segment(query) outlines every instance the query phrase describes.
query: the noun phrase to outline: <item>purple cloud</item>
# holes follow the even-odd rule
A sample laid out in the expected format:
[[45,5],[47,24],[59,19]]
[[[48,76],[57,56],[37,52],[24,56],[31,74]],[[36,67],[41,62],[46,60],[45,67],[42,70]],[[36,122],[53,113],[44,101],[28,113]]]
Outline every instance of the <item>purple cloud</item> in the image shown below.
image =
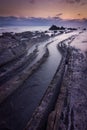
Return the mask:
[[56,17],[58,17],[64,14],[62,13],[58,13],[60,14],[56,14]]
[[35,0],[30,0],[28,1],[32,4],[35,3]]
[[76,3],[80,3],[81,0],[67,0],[65,1],[72,4]]
[[66,0],[66,2],[72,4],[77,3],[81,3],[79,4],[83,5],[87,4],[87,0]]

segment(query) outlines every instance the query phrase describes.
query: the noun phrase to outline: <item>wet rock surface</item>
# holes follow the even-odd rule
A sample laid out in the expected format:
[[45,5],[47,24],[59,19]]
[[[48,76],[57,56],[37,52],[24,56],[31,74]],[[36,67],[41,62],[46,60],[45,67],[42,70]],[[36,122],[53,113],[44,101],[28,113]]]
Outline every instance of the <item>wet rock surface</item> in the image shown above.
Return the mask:
[[27,31],[29,32],[15,33],[16,34],[10,33],[3,33],[0,37],[0,66],[1,66],[7,63],[8,62],[12,61],[25,54],[26,52],[27,54],[28,49],[33,45],[36,43],[38,43],[46,40],[49,39],[49,35],[48,35],[43,32],[37,32],[39,31],[35,32],[31,32]]
[[[6,33],[1,36],[2,39],[10,37],[17,40],[19,45],[15,47],[19,48],[18,47],[22,44],[20,43],[24,43],[26,46],[24,50],[23,55],[16,55],[15,60],[12,56],[12,59],[6,60],[8,61],[3,62],[3,67],[1,63],[0,72],[0,83],[1,81],[0,90],[0,103],[2,104],[7,97],[10,98],[11,93],[24,83],[27,79],[33,72],[37,71],[37,69],[47,58],[49,54],[49,52],[47,48],[47,45],[51,43],[52,41],[47,44],[47,42],[44,47],[46,47],[45,48],[41,50],[41,56],[37,62],[34,62],[33,66],[29,66],[31,62],[35,59],[36,59],[38,53],[38,49],[40,46],[35,46],[36,50],[35,48],[32,52],[32,53],[29,52],[29,48],[31,48],[33,44],[35,45],[35,42],[38,43],[48,39],[49,37],[42,32],[42,33],[37,32],[33,33],[29,32],[26,32],[22,33],[12,34]],[[61,42],[60,41],[59,48],[60,48],[60,44],[62,49],[60,49],[59,49],[62,54],[64,53],[62,60],[58,69],[51,83],[48,88],[41,101],[40,104],[34,113],[31,119],[26,128],[28,130],[42,130],[46,129],[47,119],[49,114],[53,109],[55,105],[57,98],[61,100],[60,101],[58,100],[56,107],[57,107],[56,111],[54,110],[49,118],[48,124],[49,124],[47,128],[49,130],[53,129],[55,124],[55,130],[59,127],[60,128],[62,127],[60,126],[59,126],[59,122],[61,114],[62,113],[64,108],[63,107],[66,94],[67,82],[62,83],[64,71],[65,73],[65,67],[67,63],[69,67],[68,57],[70,60],[71,58],[71,50],[73,50],[71,47],[69,51],[68,49],[68,54],[69,52],[70,56],[67,56],[67,46],[69,47],[69,45],[73,40],[76,37],[71,35],[69,38]],[[7,43],[9,43],[7,47],[3,48],[3,50],[9,50],[9,47],[12,52],[12,49],[14,50],[14,46],[13,49],[11,44],[11,47],[9,42]],[[18,52],[18,50],[16,48],[17,53],[15,51],[15,54],[17,54]],[[59,96],[59,98],[58,97],[59,93],[63,94]],[[1,126],[3,123],[4,122],[1,122]],[[67,43],[67,45],[66,45],[63,43]],[[42,55],[42,50],[44,52]],[[0,52],[3,54],[3,51]],[[67,81],[65,77],[64,82],[65,80]],[[19,54],[21,54],[21,52],[20,51]],[[38,82],[37,84],[34,86],[37,86]],[[58,36],[60,35],[58,34],[57,34]],[[7,55],[9,54],[8,52]],[[6,81],[5,83],[3,82]],[[62,101],[63,99],[63,103]]]
[[[3,33],[0,37],[0,103],[10,94],[22,84],[27,77],[31,75],[31,73],[32,73],[39,67],[41,63],[45,61],[45,60],[48,56],[48,50],[45,48],[41,58],[38,60],[36,64],[35,63],[31,65],[30,64],[34,61],[38,54],[38,47],[37,47],[40,42],[48,40],[50,38],[49,35],[48,35],[43,32],[37,32],[39,31],[33,32],[31,32],[27,31],[29,32],[15,33]],[[32,51],[33,44],[34,46],[37,42],[37,46],[34,47]]]
[[60,91],[61,81],[62,83],[63,76],[65,69],[65,64],[66,60],[67,52],[65,52],[58,69],[57,70],[56,74],[54,76],[53,81],[52,79],[50,86],[49,84],[48,88],[45,93],[39,105],[36,109],[32,116],[31,120],[29,121],[25,129],[26,130],[45,130],[46,128],[47,119],[49,114],[52,110],[54,106],[58,95]]
[[54,111],[49,115],[48,122],[47,130],[82,130],[87,130],[87,55],[85,52],[85,56],[80,50],[70,47],[68,51],[69,54],[68,59],[68,63],[66,67],[66,72],[64,77],[63,84],[61,87],[61,91],[58,98]]
[[82,52],[75,49],[72,49],[70,54],[70,58],[69,60],[67,74],[65,80],[66,85],[67,89],[67,95],[65,104],[60,121],[60,123],[59,128],[63,130],[86,130],[87,128],[87,122],[86,124],[87,118],[87,70],[86,72],[87,68],[87,60],[85,56],[84,56]]
[[[52,80],[45,93],[39,105],[36,109],[32,116],[31,120],[30,120],[25,129],[26,130],[44,130],[46,129],[46,125],[47,127],[47,129],[50,130],[52,129],[53,130],[53,129],[52,125],[53,126],[54,123],[52,122],[55,122],[55,116],[57,115],[55,111],[52,112],[52,116],[50,116],[48,124],[47,124],[47,120],[49,115],[53,109],[56,103],[58,96],[61,91],[60,92],[61,88],[62,82],[65,70],[67,55],[67,46],[63,43],[66,42],[70,42],[72,41],[74,37],[72,36],[67,39],[63,41],[58,44],[58,48],[60,52],[63,56],[62,55],[62,59],[58,68]],[[62,88],[62,91],[64,90],[64,93],[63,91],[62,93],[63,97],[61,98],[65,98],[64,96],[65,94],[65,89]]]

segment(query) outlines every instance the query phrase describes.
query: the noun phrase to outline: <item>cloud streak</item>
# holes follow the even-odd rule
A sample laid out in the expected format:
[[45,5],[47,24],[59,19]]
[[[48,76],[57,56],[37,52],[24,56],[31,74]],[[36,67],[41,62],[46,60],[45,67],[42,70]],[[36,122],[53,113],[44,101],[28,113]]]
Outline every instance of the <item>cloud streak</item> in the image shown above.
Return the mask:
[[79,4],[83,5],[87,4],[87,0],[66,0],[67,3],[73,4],[77,3],[77,4],[81,3]]
[[[50,17],[55,17],[56,19],[60,17],[61,18],[65,19],[80,18],[87,17],[87,12],[86,14],[87,10],[87,0],[0,0],[0,15],[3,16],[10,16],[27,17],[45,17],[43,18]],[[81,17],[78,15],[76,14],[81,13]]]
[[81,16],[81,14],[79,13],[76,15]]
[[58,17],[64,14],[62,13],[58,13],[60,14],[56,14],[56,17]]
[[76,3],[80,3],[82,1],[80,0],[66,0],[66,2],[72,4]]
[[29,0],[30,3],[33,4],[35,3],[35,0]]

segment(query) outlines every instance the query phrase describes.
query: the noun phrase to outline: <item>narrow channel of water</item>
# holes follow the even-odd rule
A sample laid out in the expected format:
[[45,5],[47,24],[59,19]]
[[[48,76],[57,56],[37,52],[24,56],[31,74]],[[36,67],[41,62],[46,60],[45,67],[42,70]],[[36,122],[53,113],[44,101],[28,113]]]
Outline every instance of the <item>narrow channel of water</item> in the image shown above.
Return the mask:
[[61,59],[61,55],[57,49],[57,47],[56,47],[58,43],[59,42],[65,39],[66,39],[74,34],[75,33],[72,33],[68,34],[63,34],[55,38],[56,41],[55,41],[48,45],[49,52],[49,56],[46,61],[46,62],[42,64],[38,70],[29,78],[25,81],[23,85],[18,89],[10,96],[0,105],[0,125],[3,121],[4,127],[6,124],[6,127],[10,128],[12,130],[23,130],[27,123],[30,119],[35,109],[38,105],[45,92],[53,77],[59,65]]

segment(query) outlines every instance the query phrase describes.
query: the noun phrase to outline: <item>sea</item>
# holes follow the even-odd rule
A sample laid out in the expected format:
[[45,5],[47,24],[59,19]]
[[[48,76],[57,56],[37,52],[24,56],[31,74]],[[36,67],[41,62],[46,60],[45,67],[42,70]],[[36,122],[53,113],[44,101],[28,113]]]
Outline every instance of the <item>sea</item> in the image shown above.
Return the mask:
[[0,34],[4,33],[5,32],[9,32],[18,33],[28,31],[44,31],[48,30],[50,26],[6,26],[4,27],[0,27]]

